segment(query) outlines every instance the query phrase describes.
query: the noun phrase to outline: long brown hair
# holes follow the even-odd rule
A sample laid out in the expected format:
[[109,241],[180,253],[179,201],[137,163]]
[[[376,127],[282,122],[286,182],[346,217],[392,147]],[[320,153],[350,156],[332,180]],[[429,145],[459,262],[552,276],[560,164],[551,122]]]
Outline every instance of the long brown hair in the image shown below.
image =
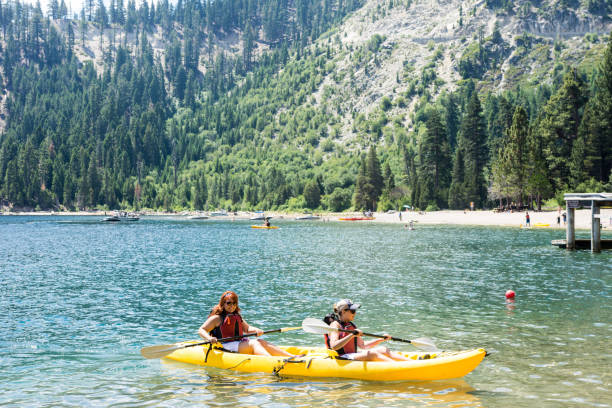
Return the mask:
[[225,301],[228,300],[234,301],[236,304],[236,308],[234,313],[239,314],[241,310],[238,305],[238,296],[235,292],[231,291],[227,291],[222,294],[218,304],[214,306],[209,315],[209,317],[215,315],[220,315],[225,312],[224,305]]

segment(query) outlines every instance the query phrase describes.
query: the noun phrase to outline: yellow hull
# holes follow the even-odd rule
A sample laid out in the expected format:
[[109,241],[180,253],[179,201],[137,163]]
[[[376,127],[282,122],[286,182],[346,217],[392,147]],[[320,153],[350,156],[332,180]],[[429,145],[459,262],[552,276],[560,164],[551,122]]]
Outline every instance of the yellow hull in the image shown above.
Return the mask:
[[251,228],[258,229],[277,229],[280,227],[276,226],[262,226],[252,225]]
[[287,376],[330,377],[380,381],[424,381],[457,378],[465,376],[479,365],[486,353],[483,348],[457,352],[445,352],[429,353],[423,352],[401,353],[413,360],[405,362],[363,362],[337,359],[330,357],[329,351],[323,348],[305,347],[280,347],[293,354],[305,354],[305,356],[294,358],[292,362],[286,362],[284,357],[272,357],[231,353],[214,348],[208,354],[207,359],[208,346],[196,346],[174,351],[166,358],[186,363],[219,368],[231,369],[243,372],[255,372],[276,373]]
[[523,225],[521,223],[520,227],[523,228],[546,228],[550,226],[550,224],[538,223],[536,223],[531,226]]

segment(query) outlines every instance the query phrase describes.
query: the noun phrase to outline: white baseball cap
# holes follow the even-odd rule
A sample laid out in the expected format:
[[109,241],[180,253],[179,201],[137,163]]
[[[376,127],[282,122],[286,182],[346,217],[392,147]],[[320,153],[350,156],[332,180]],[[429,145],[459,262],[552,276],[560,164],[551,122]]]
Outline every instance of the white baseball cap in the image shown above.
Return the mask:
[[346,309],[350,309],[352,311],[356,311],[362,305],[354,303],[351,300],[347,299],[342,299],[336,303],[334,307],[335,307],[336,312],[340,313],[342,311]]

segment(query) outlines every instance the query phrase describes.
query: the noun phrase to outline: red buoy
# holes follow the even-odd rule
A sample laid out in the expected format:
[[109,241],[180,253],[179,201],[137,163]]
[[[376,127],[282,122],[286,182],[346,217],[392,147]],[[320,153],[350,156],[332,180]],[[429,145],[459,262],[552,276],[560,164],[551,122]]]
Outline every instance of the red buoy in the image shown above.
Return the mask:
[[507,290],[505,294],[505,297],[508,299],[514,299],[515,295],[515,292],[512,290]]

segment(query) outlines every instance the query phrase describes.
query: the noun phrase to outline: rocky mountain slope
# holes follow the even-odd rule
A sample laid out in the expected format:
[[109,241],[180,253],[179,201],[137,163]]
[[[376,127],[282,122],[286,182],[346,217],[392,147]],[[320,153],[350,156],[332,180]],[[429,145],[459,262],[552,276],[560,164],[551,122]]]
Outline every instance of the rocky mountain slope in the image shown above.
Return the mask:
[[[563,63],[573,65],[588,64],[603,52],[605,39],[612,26],[610,19],[588,13],[585,9],[558,9],[553,2],[542,2],[539,8],[534,8],[529,1],[515,1],[511,12],[489,9],[484,1],[417,0],[412,2],[370,1],[327,37],[327,42],[337,50],[336,73],[327,77],[319,94],[335,95],[328,102],[345,112],[345,122],[348,127],[353,111],[368,113],[377,108],[385,95],[394,101],[394,114],[408,113],[419,97],[416,87],[435,95],[446,89],[453,90],[459,81],[468,78],[481,79],[480,86],[494,90],[511,89],[520,84],[538,84],[552,81],[554,72],[563,69]],[[485,55],[482,69],[466,73],[462,71],[477,43],[481,44]],[[377,35],[382,36],[380,45],[364,59],[355,59],[356,54]]]

